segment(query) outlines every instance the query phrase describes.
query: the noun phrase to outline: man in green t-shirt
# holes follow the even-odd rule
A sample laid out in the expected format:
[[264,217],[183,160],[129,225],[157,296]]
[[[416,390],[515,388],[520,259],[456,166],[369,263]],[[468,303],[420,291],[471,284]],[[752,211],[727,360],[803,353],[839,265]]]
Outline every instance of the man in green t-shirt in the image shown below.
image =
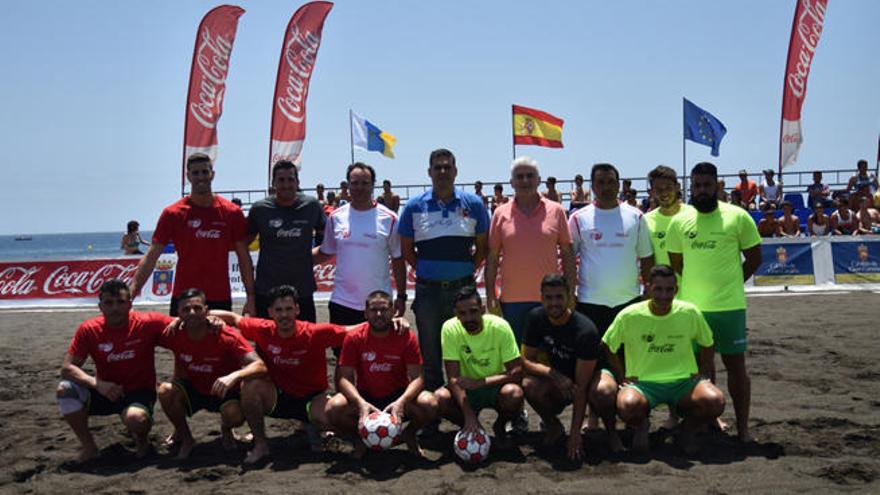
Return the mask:
[[659,207],[645,214],[645,219],[647,223],[656,264],[669,264],[669,258],[667,248],[667,235],[668,227],[674,216],[682,210],[692,208],[681,201],[680,187],[675,170],[660,164],[649,173],[648,178],[651,193],[656,199]]
[[447,385],[435,391],[442,415],[451,421],[461,425],[464,432],[473,432],[479,428],[478,414],[482,408],[492,408],[498,412],[498,417],[493,426],[497,445],[503,448],[508,442],[504,426],[506,422],[518,416],[523,408],[522,369],[520,354],[510,325],[502,318],[485,313],[485,308],[479,294],[472,285],[461,289],[455,297],[453,311],[455,316],[444,323],[441,330],[441,349],[448,381]]
[[[713,370],[714,351],[712,333],[701,313],[693,304],[675,299],[677,285],[675,273],[669,265],[655,265],[650,272],[649,300],[629,306],[617,316],[602,340],[613,373],[622,386],[617,398],[618,414],[624,422],[635,428],[633,450],[646,451],[648,447],[648,412],[659,404],[666,404],[675,409],[684,419],[680,441],[685,451],[691,453],[693,449],[692,436],[696,428],[718,418],[724,410],[724,395],[708,379]],[[625,367],[616,353],[625,346]],[[699,367],[693,350],[695,344],[699,345]]]
[[[678,213],[669,224],[667,235],[667,245],[671,265],[681,276],[681,291],[678,297],[699,307],[713,332],[717,352],[721,354],[728,375],[728,389],[733,400],[739,439],[744,442],[751,441],[748,426],[750,403],[750,379],[746,370],[745,353],[747,347],[746,324],[746,303],[744,285],[761,263],[760,237],[753,220],[745,210],[717,200],[717,169],[712,163],[700,162],[691,171],[693,208]],[[719,426],[723,429],[727,426],[719,421]]]

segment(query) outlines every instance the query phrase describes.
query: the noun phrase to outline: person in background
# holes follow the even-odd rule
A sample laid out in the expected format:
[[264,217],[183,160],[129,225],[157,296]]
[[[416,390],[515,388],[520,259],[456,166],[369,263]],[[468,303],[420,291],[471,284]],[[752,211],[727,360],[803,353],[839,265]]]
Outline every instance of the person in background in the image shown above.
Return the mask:
[[757,225],[760,236],[764,238],[769,238],[776,237],[781,227],[776,215],[776,209],[775,205],[771,203],[771,204],[765,206],[763,210],[764,216],[758,223]]
[[574,186],[570,193],[570,205],[569,212],[572,212],[589,204],[591,200],[591,195],[589,189],[584,189],[584,180],[582,174],[577,174],[574,178],[575,185]]
[[126,255],[141,255],[144,253],[139,249],[141,245],[150,246],[150,244],[142,239],[139,232],[139,222],[132,220],[127,223],[127,232],[122,237],[120,247]]
[[785,201],[782,203],[783,215],[779,225],[778,236],[791,238],[796,237],[800,237],[802,233],[800,227],[800,220],[798,216],[793,213],[793,207],[790,201]]
[[830,224],[830,217],[824,213],[824,206],[821,201],[817,201],[814,205],[814,213],[808,217],[808,232],[810,236],[815,236],[830,235],[831,231]]
[[493,214],[498,207],[508,202],[509,198],[503,195],[503,185],[499,183],[494,185],[494,193],[492,198],[492,205],[491,209]]
[[766,169],[763,171],[764,177],[759,187],[759,195],[760,201],[759,206],[762,210],[765,204],[770,203],[778,204],[783,200],[782,184],[774,179],[775,172],[771,169]]
[[870,197],[864,195],[859,197],[859,210],[855,213],[856,221],[856,228],[855,235],[876,234],[880,234],[880,213],[875,209],[870,207],[871,204]]
[[730,202],[729,195],[726,189],[726,184],[724,179],[719,178],[718,183],[718,200],[725,202]]
[[484,205],[488,210],[489,203],[489,199],[483,192],[483,183],[479,180],[474,183],[474,194],[482,199]]
[[377,198],[377,202],[383,205],[396,214],[400,206],[400,197],[392,191],[392,184],[390,180],[386,179],[383,182],[383,193]]
[[337,196],[335,207],[341,206],[347,203],[351,200],[349,190],[349,185],[347,181],[340,181],[339,192]]
[[557,203],[561,203],[560,193],[556,189],[556,184],[557,180],[554,176],[549,176],[546,180],[547,191],[540,193],[543,197],[549,200]]
[[852,235],[856,229],[856,223],[855,214],[849,209],[849,198],[847,194],[839,194],[836,199],[838,207],[836,211],[831,216],[831,227],[833,235]]
[[830,187],[826,184],[822,183],[822,171],[813,171],[813,183],[807,187],[807,191],[809,204],[815,204],[819,201],[823,206],[828,207],[832,206],[833,202],[830,198],[831,194]]
[[739,174],[740,182],[735,186],[735,190],[739,191],[740,195],[740,205],[748,210],[755,210],[755,201],[758,194],[758,188],[756,183],[748,178],[748,172],[744,169],[740,169]]
[[316,197],[319,202],[322,206],[322,207],[326,204],[325,193],[325,187],[322,183],[318,183],[316,186]]
[[859,209],[859,204],[857,198],[852,198],[854,196],[860,196],[864,195],[869,197],[880,189],[880,184],[875,174],[868,173],[868,164],[866,160],[859,160],[857,163],[857,172],[849,179],[847,189],[854,203],[851,204],[853,210]]

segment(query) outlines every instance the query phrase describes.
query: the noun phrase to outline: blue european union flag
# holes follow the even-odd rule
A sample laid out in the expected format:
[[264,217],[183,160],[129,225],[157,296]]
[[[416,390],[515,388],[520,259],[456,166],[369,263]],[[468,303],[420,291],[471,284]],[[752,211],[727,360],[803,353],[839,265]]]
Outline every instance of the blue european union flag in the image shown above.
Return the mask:
[[727,131],[725,126],[713,115],[697,106],[684,97],[684,137],[694,142],[711,147],[711,156],[718,156],[720,143]]

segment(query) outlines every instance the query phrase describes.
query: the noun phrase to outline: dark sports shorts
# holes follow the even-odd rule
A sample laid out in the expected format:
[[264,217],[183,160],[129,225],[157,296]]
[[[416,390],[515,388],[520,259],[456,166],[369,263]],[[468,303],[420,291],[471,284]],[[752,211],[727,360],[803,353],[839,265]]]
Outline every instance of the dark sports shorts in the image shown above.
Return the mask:
[[488,386],[472,390],[466,390],[466,398],[472,410],[477,413],[485,408],[496,409],[497,406],[498,396],[500,392],[500,386]]
[[396,391],[383,397],[374,397],[367,394],[359,391],[361,396],[364,400],[378,408],[378,409],[383,410],[389,405],[400,397],[404,393],[405,389],[400,389]]
[[211,395],[206,395],[196,390],[188,380],[180,379],[176,379],[171,383],[184,393],[187,410],[187,416],[190,417],[197,412],[201,410],[206,410],[212,412],[219,412],[226,403],[235,401],[240,403],[240,395],[239,390],[229,391],[225,397],[221,398]]
[[[206,303],[209,309],[213,309],[231,311],[232,309],[232,304],[231,300],[217,301],[210,301],[209,299]],[[170,302],[169,313],[170,316],[175,317],[179,316],[178,313],[178,308],[179,298],[175,297],[172,297]]]
[[[328,306],[329,316],[329,322],[338,325],[356,325],[366,321],[364,311],[351,308],[333,302],[329,302]],[[341,353],[341,348],[339,347],[332,348],[334,356],[338,359]]]
[[[641,301],[641,297],[637,297],[620,305],[612,307],[588,303],[577,302],[576,310],[589,318],[595,325],[598,331],[600,341],[618,314],[628,306]],[[608,368],[607,358],[603,352],[600,352],[597,362],[597,369]]]
[[103,416],[117,414],[121,416],[125,410],[131,407],[135,407],[144,410],[152,420],[154,405],[156,401],[156,393],[155,389],[147,390],[140,390],[128,391],[117,401],[111,401],[93,388],[88,388],[89,396],[87,409],[90,416]]
[[266,414],[267,416],[280,419],[294,419],[308,423],[310,422],[310,413],[311,403],[313,399],[324,392],[317,392],[301,397],[286,394],[280,389],[275,387],[275,401],[272,410]]

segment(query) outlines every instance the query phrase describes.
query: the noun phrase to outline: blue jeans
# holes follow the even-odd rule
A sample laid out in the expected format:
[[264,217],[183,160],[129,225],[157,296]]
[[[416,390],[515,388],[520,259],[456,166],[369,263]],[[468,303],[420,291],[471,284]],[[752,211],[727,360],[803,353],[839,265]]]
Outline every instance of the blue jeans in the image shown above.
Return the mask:
[[541,302],[521,302],[505,303],[501,302],[501,308],[504,319],[509,323],[513,331],[516,340],[517,346],[521,346],[523,341],[525,328],[524,327],[527,313],[532,309],[536,307],[541,306]]
[[411,308],[415,315],[420,349],[422,355],[426,390],[433,391],[445,385],[441,344],[441,329],[444,322],[453,317],[453,300],[461,287],[444,288],[439,285],[421,282],[417,282],[414,301]]

